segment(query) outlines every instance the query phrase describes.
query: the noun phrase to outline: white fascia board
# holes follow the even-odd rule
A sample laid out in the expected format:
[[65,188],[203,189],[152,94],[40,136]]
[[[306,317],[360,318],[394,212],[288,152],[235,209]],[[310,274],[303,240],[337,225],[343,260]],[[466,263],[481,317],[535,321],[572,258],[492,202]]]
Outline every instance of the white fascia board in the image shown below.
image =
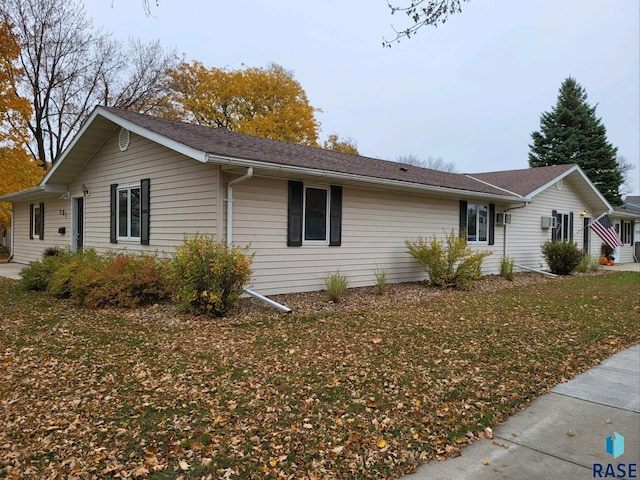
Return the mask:
[[[0,196],[0,202],[9,202],[13,203],[60,195],[60,193],[66,193],[66,186],[57,185],[51,186],[52,185],[45,186],[41,185],[32,188],[7,194]],[[53,187],[55,188],[48,188]]]
[[612,212],[613,208],[609,203],[590,180],[579,166],[580,165],[574,165],[574,166],[556,177],[544,185],[527,195],[531,198],[535,197],[535,196],[569,175],[577,171],[582,178],[593,191],[593,192],[608,210]]
[[560,180],[564,178],[578,169],[578,165],[574,165],[573,167],[559,175],[555,177],[551,180],[545,184],[539,187],[528,195],[532,198],[538,194],[544,191],[553,185]]
[[264,162],[234,158],[208,154],[207,157],[210,162],[274,171],[279,171],[293,174],[325,177],[338,180],[353,181],[357,181],[365,183],[420,191],[468,197],[492,199],[503,202],[527,202],[531,199],[519,196],[507,196],[443,187],[413,183],[404,181],[383,179],[359,175],[336,172],[331,171],[286,165],[274,164]]
[[200,150],[189,147],[179,142],[170,139],[162,135],[149,130],[133,122],[124,119],[113,113],[98,107],[97,114],[130,131],[149,140],[194,159],[203,163],[207,163],[207,154]]
[[115,124],[161,145],[204,163],[206,162],[206,154],[200,150],[194,149],[183,144],[169,139],[166,137],[146,129],[134,123],[124,119],[98,106],[94,110],[84,123],[81,128],[61,155],[56,163],[47,174],[40,183],[40,185],[45,185],[58,168],[64,161],[65,158],[98,115],[102,116]]
[[99,108],[95,108],[88,118],[83,124],[78,132],[72,139],[69,145],[65,149],[61,155],[53,166],[41,181],[39,185],[46,185],[49,179],[64,161],[64,160],[68,154],[73,148],[77,142],[88,128],[91,124],[97,115],[98,109]]

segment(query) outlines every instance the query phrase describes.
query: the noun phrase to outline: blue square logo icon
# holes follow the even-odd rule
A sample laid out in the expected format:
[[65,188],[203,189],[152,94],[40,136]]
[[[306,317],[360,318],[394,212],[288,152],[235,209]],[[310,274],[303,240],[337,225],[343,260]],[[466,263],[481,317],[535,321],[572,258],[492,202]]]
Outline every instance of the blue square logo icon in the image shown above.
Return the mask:
[[606,437],[606,453],[614,457],[614,459],[620,457],[624,452],[624,437],[615,431],[614,434]]

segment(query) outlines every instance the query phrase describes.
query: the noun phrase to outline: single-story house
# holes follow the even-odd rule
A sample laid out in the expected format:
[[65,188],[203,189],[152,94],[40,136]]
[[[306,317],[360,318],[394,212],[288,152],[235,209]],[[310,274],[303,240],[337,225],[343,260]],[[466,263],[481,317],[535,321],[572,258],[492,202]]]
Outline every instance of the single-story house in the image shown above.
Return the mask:
[[547,268],[539,246],[546,240],[572,240],[591,254],[599,255],[601,242],[585,227],[591,219],[614,210],[576,164],[478,174],[447,173],[393,162],[271,140],[107,107],[97,107],[38,187],[0,197],[13,204],[12,261],[24,263],[41,258],[46,247],[93,248],[100,252],[117,249],[171,253],[189,234],[208,233],[219,239],[250,247],[254,254],[253,290],[268,294],[324,289],[324,275],[339,270],[348,277],[351,286],[375,285],[375,268],[385,268],[390,282],[424,280],[424,272],[406,251],[405,240],[464,231],[471,248],[493,252],[483,263],[483,274],[498,273],[502,256],[514,257],[517,265],[528,268]]

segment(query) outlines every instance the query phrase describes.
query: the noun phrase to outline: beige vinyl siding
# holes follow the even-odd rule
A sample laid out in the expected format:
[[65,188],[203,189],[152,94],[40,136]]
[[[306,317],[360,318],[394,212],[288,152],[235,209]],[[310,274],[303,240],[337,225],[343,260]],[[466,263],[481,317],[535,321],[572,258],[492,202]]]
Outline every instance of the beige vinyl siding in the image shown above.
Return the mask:
[[634,261],[633,254],[634,256],[634,247],[627,244],[620,247],[620,256],[619,263],[633,263]]
[[[525,208],[512,210],[512,224],[507,227],[507,255],[515,258],[516,264],[537,269],[547,269],[547,264],[541,252],[542,243],[552,238],[552,228],[545,229],[541,228],[541,216],[551,216],[554,209],[559,213],[568,213],[573,212],[573,240],[580,249],[583,245],[583,218],[578,214],[583,210],[587,211],[586,215],[595,218],[597,215],[589,211],[589,207],[581,200],[570,183],[565,180],[560,190],[554,184],[534,197],[533,201]],[[592,234],[591,239],[592,251],[596,249],[595,242],[599,251],[599,238]]]
[[[41,260],[45,249],[52,247],[65,248],[69,246],[71,231],[71,213],[69,200],[63,200],[58,197],[48,197],[42,199],[14,204],[14,248],[12,261],[19,263],[26,263],[37,260]],[[44,203],[44,237],[41,241],[35,234],[33,239],[29,239],[30,223],[30,204],[39,205],[40,201]],[[64,235],[58,233],[59,227],[65,227],[66,231]]]
[[[129,147],[125,152],[121,152],[118,145],[118,130],[85,166],[68,187],[73,195],[81,194],[83,184],[89,189],[89,195],[85,199],[85,247],[92,247],[101,252],[113,249],[125,248],[130,251],[155,251],[171,253],[182,242],[184,235],[198,232],[220,235],[222,217],[218,214],[219,204],[219,166],[203,164],[132,133]],[[150,246],[142,246],[139,241],[120,241],[116,244],[110,243],[110,185],[116,183],[120,187],[139,184],[142,178],[150,178]]]
[[[324,275],[337,270],[348,276],[350,286],[355,287],[375,284],[374,268],[379,267],[387,269],[388,282],[420,281],[426,276],[413,258],[406,252],[405,239],[414,239],[421,236],[430,238],[434,234],[441,237],[453,229],[457,234],[459,222],[459,201],[452,199],[444,199],[343,186],[342,211],[342,246],[304,245],[300,247],[287,247],[288,182],[284,180],[255,177],[234,187],[233,243],[250,246],[250,250],[255,252],[254,263],[253,288],[265,294],[319,290],[324,288]],[[330,186],[313,182],[310,186]],[[493,248],[485,245],[483,249]]]

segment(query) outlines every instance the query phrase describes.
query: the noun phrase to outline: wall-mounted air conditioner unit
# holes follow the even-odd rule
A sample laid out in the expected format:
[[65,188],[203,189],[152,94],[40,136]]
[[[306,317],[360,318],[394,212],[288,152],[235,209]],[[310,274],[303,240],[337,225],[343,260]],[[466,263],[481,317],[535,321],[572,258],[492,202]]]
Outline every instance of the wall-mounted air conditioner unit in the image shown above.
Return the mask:
[[541,218],[541,228],[545,229],[550,228],[555,228],[556,226],[556,217],[544,216],[542,217]]
[[496,225],[512,224],[511,223],[511,215],[510,213],[506,213],[498,212],[496,215],[495,221]]

